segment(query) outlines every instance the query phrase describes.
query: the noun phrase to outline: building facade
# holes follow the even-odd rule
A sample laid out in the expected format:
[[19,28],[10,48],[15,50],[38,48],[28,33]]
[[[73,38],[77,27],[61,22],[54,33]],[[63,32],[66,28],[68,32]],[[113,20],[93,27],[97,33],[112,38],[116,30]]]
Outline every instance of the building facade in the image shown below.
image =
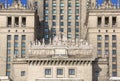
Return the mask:
[[45,39],[46,40],[57,35],[59,31],[63,34],[60,35],[66,35],[68,39],[83,38],[84,38],[85,32],[83,32],[84,30],[84,26],[86,22],[87,9],[88,9],[90,1],[88,0],[51,0],[53,1],[45,0],[28,0],[28,5],[29,7],[34,6],[38,14],[39,18],[39,22],[41,27],[39,27],[39,30],[42,26],[41,36],[43,33],[43,36]]
[[83,40],[76,40],[78,41],[72,40],[66,40],[68,39],[64,37],[62,40],[61,37],[56,36],[50,43],[50,44],[45,45],[45,41],[44,38],[41,44],[41,42],[36,40],[36,41],[31,42],[30,46],[29,47],[29,53],[25,55],[27,56],[24,58],[18,57],[13,59],[13,72],[14,78],[13,76],[14,81],[49,81],[49,80],[53,81],[57,80],[58,81],[69,81],[67,80],[76,81],[93,81],[92,76],[92,65],[95,60],[96,57],[94,48],[85,41]]
[[[119,34],[120,32],[119,27],[120,25],[119,20],[120,5],[113,5],[110,0],[104,0],[101,5],[97,5],[96,0],[51,0],[53,1],[47,0],[28,0],[28,7],[23,7],[20,0],[14,0],[13,4],[7,8],[3,8],[2,4],[0,11],[0,38],[1,36],[0,44],[1,42],[0,51],[0,76],[9,76],[10,79],[14,81],[44,81],[53,80],[51,81],[57,80],[66,81],[70,80],[75,81],[109,81],[109,78],[113,78],[120,77],[120,73],[119,69],[120,65],[119,60],[119,47],[120,49]],[[1,78],[1,80],[5,78]],[[4,77],[7,78],[9,77]]]
[[4,8],[1,8],[0,11],[0,23],[1,21],[0,28],[0,38],[1,36],[0,44],[1,42],[0,51],[0,76],[4,76],[6,75],[12,77],[12,68],[11,70],[12,66],[13,57],[20,56],[23,58],[24,58],[26,53],[28,53],[27,49],[29,42],[29,41],[33,41],[34,39],[34,26],[35,28],[34,24],[35,16],[34,10],[26,9],[25,6],[24,8],[20,2],[15,0],[13,4],[11,4],[13,5],[7,8],[8,9]]

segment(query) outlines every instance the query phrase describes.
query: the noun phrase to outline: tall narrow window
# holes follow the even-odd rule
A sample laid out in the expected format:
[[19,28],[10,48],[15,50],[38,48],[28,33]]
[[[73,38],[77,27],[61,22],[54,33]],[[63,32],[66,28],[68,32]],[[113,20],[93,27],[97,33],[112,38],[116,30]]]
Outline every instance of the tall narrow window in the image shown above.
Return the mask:
[[22,20],[22,27],[25,27],[26,25],[26,17],[23,17]]
[[102,22],[101,17],[98,17],[98,26],[100,26]]
[[19,23],[19,18],[17,17],[15,17],[15,27],[18,27]]
[[116,25],[116,17],[112,17],[112,24],[113,26]]
[[22,35],[22,40],[26,40],[26,36],[24,35]]
[[13,18],[9,17],[8,18],[7,26],[10,27],[11,27],[12,23],[12,19]]
[[105,17],[105,25],[108,25],[109,23],[109,17]]

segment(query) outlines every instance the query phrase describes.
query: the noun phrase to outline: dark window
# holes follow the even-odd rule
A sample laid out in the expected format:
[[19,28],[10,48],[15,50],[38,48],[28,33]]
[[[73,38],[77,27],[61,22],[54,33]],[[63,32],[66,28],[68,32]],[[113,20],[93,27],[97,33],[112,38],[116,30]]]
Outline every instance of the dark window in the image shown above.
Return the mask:
[[116,64],[112,64],[112,69],[117,69],[117,65]]
[[109,35],[105,35],[105,40],[109,40]]
[[22,40],[26,40],[26,35],[22,35]]
[[22,27],[26,26],[26,17],[22,17]]
[[53,22],[52,25],[55,26],[56,26],[56,22]]
[[75,69],[69,69],[69,75],[75,75]]
[[112,25],[116,25],[116,17],[112,17]]
[[116,40],[116,35],[112,35],[112,40]]
[[71,32],[71,28],[67,28],[69,29],[66,31]]
[[97,47],[101,47],[101,43],[97,43]]
[[11,40],[11,35],[7,35],[7,40]]
[[98,25],[101,25],[102,22],[101,17],[98,17]]
[[117,72],[112,72],[112,76],[117,76]]
[[108,25],[109,23],[109,17],[105,17],[105,25]]
[[115,55],[116,54],[116,50],[112,50],[112,54]]
[[61,30],[59,31],[64,32],[64,29],[62,28],[59,29]]
[[105,43],[105,47],[109,47],[109,43]]
[[116,43],[112,43],[112,47],[116,47]]
[[21,71],[21,76],[25,76],[26,72],[25,71]]
[[56,18],[55,14],[54,16],[53,14],[53,20],[57,19]]
[[15,35],[14,38],[14,40],[18,40],[18,35]]
[[62,22],[60,22],[60,26],[64,26],[64,23]]
[[102,40],[102,36],[101,35],[97,35],[97,40]]
[[8,17],[8,19],[7,26],[10,27],[11,27],[12,23],[12,17]]
[[51,75],[51,69],[45,69],[45,75]]
[[63,69],[57,69],[57,75],[63,75]]
[[15,17],[15,27],[18,27],[19,23],[19,17]]

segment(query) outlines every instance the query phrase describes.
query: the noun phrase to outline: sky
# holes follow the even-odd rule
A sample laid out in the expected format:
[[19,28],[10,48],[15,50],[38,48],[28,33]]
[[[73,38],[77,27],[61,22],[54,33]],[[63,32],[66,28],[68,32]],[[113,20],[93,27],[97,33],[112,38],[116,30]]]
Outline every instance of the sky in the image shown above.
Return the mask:
[[[0,0],[0,2],[4,2],[3,3],[6,1],[8,1],[9,4],[12,4],[13,0]],[[25,4],[27,3],[26,0],[21,0],[22,3]]]

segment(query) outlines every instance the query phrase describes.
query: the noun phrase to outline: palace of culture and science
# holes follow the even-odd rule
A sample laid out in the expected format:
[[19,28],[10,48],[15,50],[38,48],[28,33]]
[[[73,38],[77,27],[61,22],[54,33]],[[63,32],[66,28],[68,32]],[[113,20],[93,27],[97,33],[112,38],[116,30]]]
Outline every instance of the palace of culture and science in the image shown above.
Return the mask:
[[0,3],[0,45],[0,81],[120,81],[120,5],[118,0],[118,4],[114,4],[109,0],[103,0],[103,3],[99,5],[96,0],[27,0],[27,6],[23,6],[20,0],[13,0],[12,5],[8,5],[4,6],[4,4]]

